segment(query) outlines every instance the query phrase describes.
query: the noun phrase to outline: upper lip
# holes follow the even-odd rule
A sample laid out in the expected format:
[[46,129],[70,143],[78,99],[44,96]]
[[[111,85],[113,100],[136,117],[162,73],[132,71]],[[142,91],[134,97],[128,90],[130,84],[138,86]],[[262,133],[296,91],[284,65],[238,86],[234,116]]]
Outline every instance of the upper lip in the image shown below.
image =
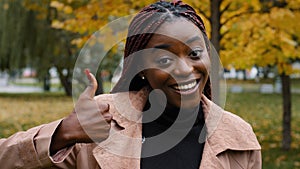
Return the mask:
[[170,87],[174,86],[183,85],[189,84],[195,82],[193,81],[199,82],[200,78],[195,79],[188,80],[177,82],[174,84],[170,85]]

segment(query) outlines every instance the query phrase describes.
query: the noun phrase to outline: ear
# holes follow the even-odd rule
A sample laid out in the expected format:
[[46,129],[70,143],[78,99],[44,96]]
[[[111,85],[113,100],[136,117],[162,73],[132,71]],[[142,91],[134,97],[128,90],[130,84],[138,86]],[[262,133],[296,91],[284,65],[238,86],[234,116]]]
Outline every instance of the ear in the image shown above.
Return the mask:
[[139,73],[139,77],[144,80],[145,78],[145,73],[146,72],[142,71]]

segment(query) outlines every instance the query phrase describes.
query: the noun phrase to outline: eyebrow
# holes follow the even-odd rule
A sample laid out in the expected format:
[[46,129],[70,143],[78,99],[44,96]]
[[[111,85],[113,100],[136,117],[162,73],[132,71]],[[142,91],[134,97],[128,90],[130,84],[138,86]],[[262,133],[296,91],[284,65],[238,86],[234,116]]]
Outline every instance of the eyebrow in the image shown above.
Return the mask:
[[188,44],[198,40],[200,40],[202,39],[198,36],[194,36],[196,37],[193,37],[186,41],[187,44],[188,42]]
[[167,44],[159,44],[161,45],[157,45],[153,47],[152,52],[152,53],[157,49],[166,49],[170,48],[171,45]]
[[161,45],[157,45],[152,48],[159,49],[166,49],[170,47],[172,45],[166,44],[159,44]]
[[[170,48],[171,45],[167,44],[160,44],[155,46],[154,45],[152,52],[153,52],[157,49],[166,49]],[[201,39],[199,36],[195,36],[189,39],[184,43],[189,44],[191,43],[198,40],[202,40]]]

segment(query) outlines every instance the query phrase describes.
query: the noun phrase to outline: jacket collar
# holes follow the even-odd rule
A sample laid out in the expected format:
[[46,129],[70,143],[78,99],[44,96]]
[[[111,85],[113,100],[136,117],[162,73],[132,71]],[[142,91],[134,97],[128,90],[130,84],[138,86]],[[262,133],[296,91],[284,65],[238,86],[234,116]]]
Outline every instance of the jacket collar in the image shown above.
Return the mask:
[[98,163],[102,169],[114,169],[129,168],[136,169],[140,168],[140,158],[142,142],[142,111],[147,99],[149,91],[149,88],[144,88],[137,92],[125,92],[113,94],[106,94],[97,96],[96,99],[100,99],[101,101],[110,105],[110,110],[108,111],[112,114],[113,118],[111,122],[111,128],[110,133],[108,138],[100,143],[98,145],[93,151],[94,156]]
[[[99,144],[93,151],[94,156],[98,163],[102,169],[118,169],[125,168],[140,169],[140,158],[142,143],[142,126],[141,122],[142,118],[142,111],[147,99],[149,89],[143,89],[138,92],[121,93],[102,95],[97,98],[110,104],[110,112],[113,116],[109,138]],[[219,154],[229,149],[232,150],[239,150],[243,151],[248,150],[259,150],[261,148],[250,125],[237,116],[225,111],[209,100],[204,95],[202,100],[204,107],[204,111],[206,119],[206,123],[207,135],[204,149],[200,168],[210,166],[214,168],[223,168],[217,156]]]
[[213,151],[215,156],[227,150],[238,150],[242,151],[251,150],[260,150],[261,148],[253,131],[251,126],[246,122],[238,116],[228,112],[224,110],[214,103],[207,99],[203,94],[202,101],[206,109],[203,110],[206,117],[207,136],[206,141],[206,145],[210,146]]

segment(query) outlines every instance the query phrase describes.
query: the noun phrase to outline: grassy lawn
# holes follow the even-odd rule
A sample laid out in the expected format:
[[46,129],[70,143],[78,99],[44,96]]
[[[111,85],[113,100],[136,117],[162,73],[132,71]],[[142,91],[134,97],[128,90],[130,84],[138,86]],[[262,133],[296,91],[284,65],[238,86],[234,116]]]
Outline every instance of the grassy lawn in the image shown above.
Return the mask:
[[281,95],[277,94],[244,93],[234,94],[228,92],[225,109],[230,111],[240,116],[251,124],[262,146],[263,160],[263,168],[270,169],[278,168],[279,169],[283,169],[300,168],[300,123],[300,107],[299,102],[300,98],[300,94],[294,94],[292,98],[292,131],[292,149],[288,152],[280,150],[281,145],[282,135],[282,104]]
[[61,94],[54,94],[50,93],[48,94],[0,94],[0,137],[7,137],[13,133],[21,130],[25,130],[31,127],[41,124],[56,120],[63,117],[67,115],[72,111],[73,107],[72,97],[67,97]]
[[[299,102],[300,98],[300,94],[294,94],[292,100],[293,100],[292,105],[293,116],[292,121],[292,138],[292,150],[287,152],[280,149],[282,136],[281,135],[282,127],[281,123],[282,117],[282,104],[281,95],[277,94],[262,94],[255,92],[249,93],[240,93],[236,94],[232,93],[227,93],[226,104],[225,109],[239,115],[251,124],[262,146],[263,158],[263,168],[268,169],[283,169],[300,168],[300,106]],[[27,95],[23,94],[0,94],[0,137],[7,137],[13,133],[21,130],[25,130],[29,128],[40,124],[49,122],[63,117],[69,114],[73,108],[72,97],[67,97],[61,94],[49,94],[31,94]]]

